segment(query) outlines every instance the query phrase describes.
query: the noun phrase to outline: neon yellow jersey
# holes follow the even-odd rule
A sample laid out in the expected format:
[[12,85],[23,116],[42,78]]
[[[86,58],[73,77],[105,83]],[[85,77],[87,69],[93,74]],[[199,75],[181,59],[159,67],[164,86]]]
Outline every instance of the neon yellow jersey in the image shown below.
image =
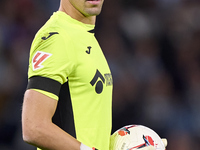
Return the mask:
[[112,86],[113,82],[111,73],[103,53],[93,33],[94,25],[84,24],[72,18],[63,12],[58,11],[54,13],[47,23],[38,31],[32,44],[30,53],[28,77],[29,77],[28,89],[35,89],[40,92],[55,99],[58,99],[58,105],[52,121],[65,131],[73,136],[82,143],[90,147],[94,147],[100,150],[109,150],[109,145],[112,122],[111,117],[112,119]]

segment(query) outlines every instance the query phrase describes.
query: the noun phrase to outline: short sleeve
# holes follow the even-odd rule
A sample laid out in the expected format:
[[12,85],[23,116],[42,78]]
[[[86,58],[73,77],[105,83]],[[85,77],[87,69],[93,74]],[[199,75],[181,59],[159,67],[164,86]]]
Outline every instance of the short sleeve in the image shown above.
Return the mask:
[[61,83],[62,84],[66,82],[67,81],[67,77],[72,73],[75,67],[75,57],[73,49],[73,42],[71,42],[69,37],[67,35],[63,36],[62,34],[58,32],[53,31],[51,32],[46,32],[43,34],[37,34],[35,38],[31,47],[29,62],[28,78],[29,77],[30,78],[34,76],[40,76],[49,78],[57,81]]

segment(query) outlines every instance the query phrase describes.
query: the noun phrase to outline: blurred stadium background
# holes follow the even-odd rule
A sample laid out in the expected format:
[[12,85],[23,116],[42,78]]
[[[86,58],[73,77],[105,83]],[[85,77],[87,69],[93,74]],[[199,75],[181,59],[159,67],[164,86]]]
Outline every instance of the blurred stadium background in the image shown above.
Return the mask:
[[[103,10],[100,16],[98,16],[96,27],[96,35],[110,65],[114,81],[113,112],[113,132],[124,125],[133,124],[142,124],[153,129],[162,137],[166,137],[169,142],[167,150],[200,150],[200,0],[105,0]],[[59,4],[59,0],[0,0],[0,150],[34,150],[35,148],[23,142],[21,134],[21,109],[24,92],[26,88],[27,80],[28,56],[31,43],[37,30],[43,25],[53,12],[58,10]]]

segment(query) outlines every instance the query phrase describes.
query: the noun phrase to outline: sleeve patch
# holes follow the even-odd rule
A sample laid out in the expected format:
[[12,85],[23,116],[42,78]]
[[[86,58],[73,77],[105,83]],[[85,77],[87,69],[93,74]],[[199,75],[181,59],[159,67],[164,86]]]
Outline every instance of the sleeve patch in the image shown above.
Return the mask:
[[43,62],[49,58],[52,54],[40,51],[37,51],[34,56],[32,60],[32,67],[34,71],[40,69],[44,67],[42,64]]

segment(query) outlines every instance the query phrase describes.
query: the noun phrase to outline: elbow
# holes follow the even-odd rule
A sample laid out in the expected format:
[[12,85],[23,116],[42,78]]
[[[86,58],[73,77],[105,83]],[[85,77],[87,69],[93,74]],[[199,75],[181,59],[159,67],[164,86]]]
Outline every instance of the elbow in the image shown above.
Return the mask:
[[34,144],[35,142],[36,137],[35,136],[36,132],[34,132],[34,128],[29,127],[29,126],[26,125],[22,127],[22,135],[23,141],[30,144]]
[[29,144],[33,145],[37,145],[37,144],[42,136],[42,133],[40,127],[38,127],[34,125],[27,125],[25,124],[22,128],[22,135],[23,141]]
[[23,141],[29,144],[33,145],[40,148],[41,144],[45,144],[42,142],[48,137],[49,131],[49,124],[50,124],[49,122],[41,121],[28,121],[24,119],[22,121],[22,135]]
[[32,137],[25,133],[22,133],[23,141],[30,144],[34,142],[31,142],[34,140],[30,140],[33,138]]

